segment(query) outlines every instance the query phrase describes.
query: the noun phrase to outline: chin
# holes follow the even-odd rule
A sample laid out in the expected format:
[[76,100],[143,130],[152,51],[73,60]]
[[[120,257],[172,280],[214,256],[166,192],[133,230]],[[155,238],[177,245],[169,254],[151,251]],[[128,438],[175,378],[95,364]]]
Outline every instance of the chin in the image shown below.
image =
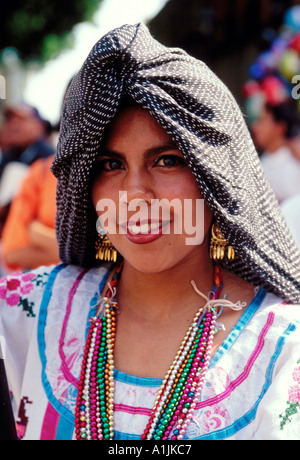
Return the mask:
[[132,267],[137,271],[144,274],[152,274],[152,275],[160,273],[172,267],[172,265],[170,266],[164,262],[161,262],[157,260],[154,263],[153,259],[151,260],[147,260],[139,261],[135,258],[133,261],[127,260],[128,264]]
[[[163,252],[158,253],[157,250],[138,258],[136,254],[131,257],[124,258],[125,263],[127,262],[132,268],[140,273],[151,275],[159,274],[171,270],[175,270],[181,267],[185,267],[185,264],[189,264],[192,258],[191,254],[183,254],[181,255],[173,251],[168,254],[163,254]],[[176,257],[173,256],[176,254]]]

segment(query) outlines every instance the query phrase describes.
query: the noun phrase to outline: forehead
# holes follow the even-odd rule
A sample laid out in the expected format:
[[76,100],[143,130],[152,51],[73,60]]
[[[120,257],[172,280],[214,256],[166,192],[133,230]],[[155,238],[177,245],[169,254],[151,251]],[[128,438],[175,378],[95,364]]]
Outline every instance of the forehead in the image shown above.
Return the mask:
[[153,143],[171,141],[171,138],[168,134],[154,118],[144,108],[137,106],[122,109],[111,122],[105,133],[103,140],[106,147],[107,148],[115,144],[125,144],[129,142],[132,144],[140,143]]

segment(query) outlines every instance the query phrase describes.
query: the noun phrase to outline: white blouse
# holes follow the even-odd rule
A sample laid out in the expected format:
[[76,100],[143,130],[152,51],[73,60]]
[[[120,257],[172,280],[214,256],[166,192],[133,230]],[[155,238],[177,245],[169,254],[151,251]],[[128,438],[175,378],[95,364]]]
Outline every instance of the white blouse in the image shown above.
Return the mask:
[[[5,363],[12,397],[19,438],[30,440],[74,440],[74,412],[83,351],[90,317],[94,315],[99,297],[109,273],[109,266],[87,270],[63,264],[52,268],[43,267],[27,273],[10,275],[0,281],[0,333],[6,349]],[[279,298],[258,288],[257,294],[239,321],[212,357],[204,386],[192,420],[186,433],[185,439],[278,440],[300,439],[300,306],[285,305]],[[115,439],[135,440],[140,438],[148,421],[155,397],[161,383],[159,379],[134,377],[115,370]]]

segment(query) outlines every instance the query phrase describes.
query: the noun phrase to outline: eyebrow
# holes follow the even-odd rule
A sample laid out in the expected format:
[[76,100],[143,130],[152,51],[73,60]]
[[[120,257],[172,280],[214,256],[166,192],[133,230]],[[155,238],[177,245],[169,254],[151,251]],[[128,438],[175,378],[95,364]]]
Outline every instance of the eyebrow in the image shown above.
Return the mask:
[[[152,147],[144,151],[144,155],[146,159],[164,152],[167,151],[172,150],[176,150],[180,152],[181,153],[178,147],[174,142],[170,141],[167,142],[161,145],[154,147]],[[100,153],[99,158],[107,156],[122,160],[126,159],[125,158],[125,155],[121,153],[116,151],[103,148]]]

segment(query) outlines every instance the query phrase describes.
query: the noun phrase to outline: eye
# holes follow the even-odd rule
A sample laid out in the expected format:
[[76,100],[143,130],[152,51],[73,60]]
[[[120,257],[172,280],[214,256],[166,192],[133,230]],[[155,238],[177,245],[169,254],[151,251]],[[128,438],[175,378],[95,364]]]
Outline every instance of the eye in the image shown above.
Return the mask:
[[107,159],[109,160],[104,160],[103,169],[107,171],[112,171],[120,169],[122,169],[122,162],[118,160],[114,159]]
[[121,161],[116,159],[103,159],[96,164],[95,167],[99,173],[103,171],[115,171],[121,169],[122,169],[123,165]]
[[186,164],[184,158],[180,157],[182,156],[174,155],[170,155],[164,155],[160,157],[155,160],[155,166],[171,168],[173,167],[182,166]]

